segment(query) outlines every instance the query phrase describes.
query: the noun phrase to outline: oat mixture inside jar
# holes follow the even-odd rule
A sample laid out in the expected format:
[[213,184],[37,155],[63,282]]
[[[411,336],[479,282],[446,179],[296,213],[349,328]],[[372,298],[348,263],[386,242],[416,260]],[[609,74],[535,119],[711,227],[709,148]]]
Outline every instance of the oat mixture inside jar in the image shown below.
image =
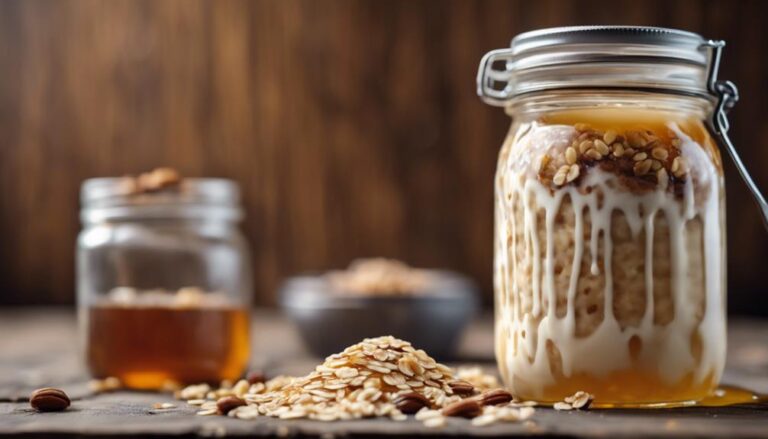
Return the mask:
[[725,349],[723,295],[723,182],[719,155],[704,127],[699,122],[656,111],[606,109],[547,115],[524,125],[503,146],[496,181],[496,212],[497,351],[505,378],[517,394],[553,402],[584,388],[605,400],[676,401],[702,398],[713,389],[721,373]]
[[724,181],[718,141],[727,143],[724,104],[734,102],[735,87],[714,87],[721,45],[688,32],[656,28],[591,26],[534,31],[514,38],[510,48],[490,52],[481,62],[477,92],[489,104],[504,107],[513,124],[500,152],[495,181],[495,268],[496,356],[504,382],[517,397],[553,403],[582,390],[593,394],[598,407],[639,406],[692,403],[713,393],[720,381],[726,354]]

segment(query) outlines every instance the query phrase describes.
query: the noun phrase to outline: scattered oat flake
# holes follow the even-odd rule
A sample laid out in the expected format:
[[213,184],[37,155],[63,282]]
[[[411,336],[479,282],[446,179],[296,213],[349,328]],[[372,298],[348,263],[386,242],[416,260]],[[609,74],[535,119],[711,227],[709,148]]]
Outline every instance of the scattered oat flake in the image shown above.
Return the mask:
[[564,402],[571,405],[572,408],[577,409],[587,409],[591,404],[595,396],[583,391],[578,391],[572,395],[565,398]]
[[446,422],[446,418],[442,416],[438,416],[440,417],[435,417],[427,419],[423,422],[423,426],[430,428],[439,428],[445,426]]
[[486,415],[481,415],[471,420],[472,425],[480,427],[490,425],[497,421],[497,417],[493,415],[488,414]]

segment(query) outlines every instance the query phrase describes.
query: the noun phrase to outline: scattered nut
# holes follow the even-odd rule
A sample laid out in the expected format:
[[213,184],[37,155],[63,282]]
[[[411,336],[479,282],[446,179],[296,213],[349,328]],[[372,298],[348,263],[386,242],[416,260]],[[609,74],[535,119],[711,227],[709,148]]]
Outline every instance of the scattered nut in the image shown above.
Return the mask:
[[248,384],[255,384],[262,383],[267,381],[267,376],[262,372],[258,370],[250,371],[247,376],[246,374],[245,380],[248,381]]
[[482,407],[479,402],[473,399],[463,399],[443,408],[442,413],[444,416],[453,417],[462,417],[470,419],[482,414]]
[[483,405],[498,405],[507,403],[513,400],[513,397],[511,393],[503,389],[495,389],[483,393],[481,397],[481,401]]
[[473,385],[467,381],[461,380],[455,380],[448,383],[448,386],[452,389],[453,393],[462,396],[469,396],[473,395],[475,390]]
[[246,401],[242,399],[235,396],[228,396],[219,399],[216,404],[217,410],[223,414],[228,414],[232,410],[238,407],[246,405]]
[[430,401],[420,393],[416,392],[408,392],[397,396],[393,401],[396,408],[405,414],[414,414],[425,407],[430,407]]
[[44,412],[63,411],[72,404],[69,398],[64,391],[56,388],[47,387],[35,390],[30,396],[29,400],[31,407],[40,412]]

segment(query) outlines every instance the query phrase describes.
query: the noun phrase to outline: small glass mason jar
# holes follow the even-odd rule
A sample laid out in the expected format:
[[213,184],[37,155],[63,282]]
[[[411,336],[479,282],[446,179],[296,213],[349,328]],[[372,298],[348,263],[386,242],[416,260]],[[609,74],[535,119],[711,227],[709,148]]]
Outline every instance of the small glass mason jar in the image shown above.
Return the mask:
[[590,392],[601,406],[640,406],[691,403],[711,395],[723,373],[726,351],[725,265],[725,207],[723,171],[718,141],[727,141],[724,112],[737,99],[734,85],[715,80],[721,45],[689,32],[655,28],[617,27],[578,27],[549,29],[525,33],[512,40],[511,48],[492,51],[483,59],[478,77],[478,93],[490,104],[504,107],[513,123],[500,152],[495,181],[495,328],[497,361],[505,383],[518,397],[552,403],[580,391]]
[[160,190],[136,191],[134,178],[98,178],[85,181],[81,190],[83,228],[78,238],[77,263],[78,311],[87,365],[94,377],[117,377],[128,388],[155,389],[183,384],[235,379],[242,375],[249,357],[249,314],[252,285],[250,260],[246,240],[237,227],[242,214],[239,204],[239,191],[235,182],[218,179],[186,179]]

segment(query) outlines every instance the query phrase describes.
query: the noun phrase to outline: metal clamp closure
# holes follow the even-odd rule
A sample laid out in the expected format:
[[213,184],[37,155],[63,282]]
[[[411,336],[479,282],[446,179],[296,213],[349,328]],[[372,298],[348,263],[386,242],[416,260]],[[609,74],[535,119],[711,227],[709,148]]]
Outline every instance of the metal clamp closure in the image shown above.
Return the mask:
[[[512,62],[513,55],[511,49],[496,49],[485,54],[480,63],[477,78],[477,93],[480,98],[488,104],[496,106],[503,106],[512,94],[512,87],[510,83],[512,76]],[[504,67],[500,69],[494,67],[498,64],[503,62]]]
[[739,98],[737,87],[731,81],[719,80],[717,78],[722,52],[725,42],[710,40],[703,44],[701,48],[710,50],[709,65],[707,75],[707,86],[710,93],[717,98],[717,102],[709,122],[711,131],[719,138],[720,142],[725,148],[735,165],[738,171],[754,198],[761,212],[764,226],[768,229],[768,203],[750,175],[728,135],[729,123],[727,116],[728,111],[734,107]]

